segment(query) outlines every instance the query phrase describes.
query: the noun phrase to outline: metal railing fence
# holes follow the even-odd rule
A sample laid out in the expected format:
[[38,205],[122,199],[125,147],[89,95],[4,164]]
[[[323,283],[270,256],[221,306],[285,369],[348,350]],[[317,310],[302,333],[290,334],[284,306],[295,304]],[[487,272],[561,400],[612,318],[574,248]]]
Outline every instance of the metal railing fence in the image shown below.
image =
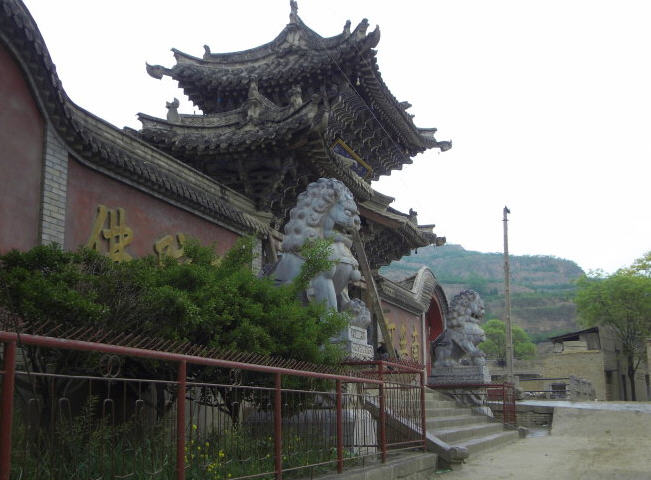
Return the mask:
[[[210,479],[277,478],[311,475],[334,467],[340,472],[346,467],[379,458],[384,461],[388,451],[425,448],[424,374],[417,365],[381,361],[350,364],[335,368],[232,352],[221,352],[187,344],[165,344],[138,336],[84,331],[67,332],[50,328],[32,329],[22,334],[7,328],[0,330],[3,353],[0,441],[0,480],[35,478],[52,479]],[[63,333],[52,337],[52,331]]]

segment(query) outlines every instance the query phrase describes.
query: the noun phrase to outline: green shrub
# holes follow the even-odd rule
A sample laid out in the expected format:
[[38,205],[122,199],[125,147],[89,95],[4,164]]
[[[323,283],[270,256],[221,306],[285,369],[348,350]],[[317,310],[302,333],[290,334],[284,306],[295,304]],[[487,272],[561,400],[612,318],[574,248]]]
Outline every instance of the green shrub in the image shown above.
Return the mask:
[[37,247],[27,252],[12,251],[0,257],[0,305],[29,320],[38,322],[49,321],[67,326],[88,326],[128,332],[142,332],[163,339],[187,340],[199,345],[251,352],[322,363],[334,363],[338,358],[338,350],[328,340],[345,326],[345,316],[314,303],[303,305],[296,294],[311,277],[328,267],[328,244],[316,244],[307,249],[305,267],[294,285],[276,286],[269,278],[258,278],[251,269],[253,239],[245,238],[239,240],[218,263],[213,249],[201,246],[195,241],[189,241],[184,253],[189,261],[179,263],[169,258],[160,265],[152,256],[121,263],[114,263],[93,251],[65,252],[55,245]]

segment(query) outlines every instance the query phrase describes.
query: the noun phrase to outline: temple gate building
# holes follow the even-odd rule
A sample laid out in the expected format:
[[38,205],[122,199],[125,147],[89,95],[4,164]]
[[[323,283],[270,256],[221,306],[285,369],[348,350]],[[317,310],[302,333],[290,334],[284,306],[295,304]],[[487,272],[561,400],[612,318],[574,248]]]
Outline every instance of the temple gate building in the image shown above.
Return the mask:
[[381,311],[374,312],[398,355],[429,363],[429,344],[444,330],[447,301],[432,272],[425,268],[400,284],[381,277],[377,270],[416,248],[446,242],[432,231],[433,225],[418,225],[416,212],[402,213],[390,207],[393,199],[373,189],[370,182],[412,162],[411,157],[430,148],[449,150],[451,143],[435,139],[436,128],[418,128],[408,112],[410,104],[396,100],[382,79],[376,57],[380,29],[369,32],[367,19],[353,29],[348,21],[339,35],[325,39],[305,25],[298,15],[296,3],[291,1],[290,21],[275,39],[264,45],[241,52],[214,54],[207,45],[201,59],[174,49],[175,66],[146,65],[152,78],[171,77],[203,114],[197,115],[180,114],[176,98],[167,103],[168,113],[165,119],[139,113],[142,129],[118,129],[73,103],[65,92],[36,23],[20,0],[0,1],[0,94],[4,100],[0,115],[0,163],[3,172],[0,196],[0,253],[55,241],[67,249],[89,246],[120,262],[148,254],[182,256],[184,240],[191,235],[204,243],[216,243],[219,254],[227,250],[239,236],[254,235],[258,240],[258,269],[277,260],[284,225],[299,193],[320,177],[338,178],[353,193],[362,217],[360,234],[372,282],[362,280],[356,287],[358,297],[379,292]]

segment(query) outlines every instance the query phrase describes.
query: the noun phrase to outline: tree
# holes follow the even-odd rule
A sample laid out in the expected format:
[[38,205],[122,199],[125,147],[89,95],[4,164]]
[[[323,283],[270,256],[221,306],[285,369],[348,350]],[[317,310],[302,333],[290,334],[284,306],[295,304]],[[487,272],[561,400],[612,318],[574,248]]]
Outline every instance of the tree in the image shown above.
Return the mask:
[[578,288],[575,299],[580,322],[587,327],[597,325],[607,327],[621,343],[623,354],[626,358],[628,375],[631,386],[631,398],[636,401],[635,374],[645,355],[646,340],[651,334],[651,251],[643,257],[637,260],[629,267],[619,270],[611,275],[606,275],[601,272],[594,272],[579,279],[577,284]]
[[[495,357],[499,360],[504,361],[506,356],[506,328],[505,323],[498,319],[491,319],[484,323],[482,327],[486,335],[486,340],[479,344],[479,348],[485,353]],[[520,326],[512,326],[512,334],[514,357],[518,359],[529,359],[535,356],[535,346],[525,331]]]
[[646,277],[651,277],[651,250],[643,256],[635,260],[631,266],[620,270],[620,272],[628,274]]
[[[12,251],[0,257],[0,306],[29,321],[79,327],[92,327],[121,332],[140,333],[167,340],[188,341],[198,345],[269,355],[324,364],[336,364],[342,356],[341,349],[329,340],[344,328],[347,316],[316,303],[302,304],[298,294],[314,274],[330,267],[328,245],[318,242],[305,249],[303,256],[306,260],[302,274],[291,285],[277,286],[271,279],[258,277],[251,269],[253,239],[247,238],[239,240],[220,260],[213,249],[201,246],[195,241],[189,241],[185,248],[186,261],[180,263],[173,259],[166,259],[161,266],[153,256],[116,264],[93,250],[67,252],[54,245],[36,247],[27,252]],[[24,346],[31,370],[38,372],[93,374],[90,353],[35,348]],[[124,368],[138,378],[173,376],[173,367],[163,362],[132,360],[125,361]],[[57,396],[64,384],[55,382],[55,391],[48,390],[48,380],[38,389],[46,396]],[[195,366],[188,374],[198,380],[205,370]],[[237,411],[228,411],[233,418],[237,418]],[[230,405],[241,405],[237,400]]]

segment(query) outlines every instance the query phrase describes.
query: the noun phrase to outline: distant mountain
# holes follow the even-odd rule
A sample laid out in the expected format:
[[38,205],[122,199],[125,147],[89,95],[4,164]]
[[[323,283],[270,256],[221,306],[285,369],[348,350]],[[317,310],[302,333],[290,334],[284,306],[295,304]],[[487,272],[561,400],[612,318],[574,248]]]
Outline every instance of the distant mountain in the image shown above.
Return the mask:
[[[534,335],[535,339],[577,329],[575,305],[572,300],[575,290],[574,281],[585,273],[575,262],[549,256],[515,256],[510,256],[512,321]],[[485,302],[487,311],[486,318],[504,318],[504,262],[502,253],[484,253],[466,250],[458,245],[447,245],[440,247],[425,247],[381,269],[381,273],[392,280],[399,280],[414,274],[423,264],[432,270],[443,287],[449,300],[462,290],[470,288],[479,292]]]

